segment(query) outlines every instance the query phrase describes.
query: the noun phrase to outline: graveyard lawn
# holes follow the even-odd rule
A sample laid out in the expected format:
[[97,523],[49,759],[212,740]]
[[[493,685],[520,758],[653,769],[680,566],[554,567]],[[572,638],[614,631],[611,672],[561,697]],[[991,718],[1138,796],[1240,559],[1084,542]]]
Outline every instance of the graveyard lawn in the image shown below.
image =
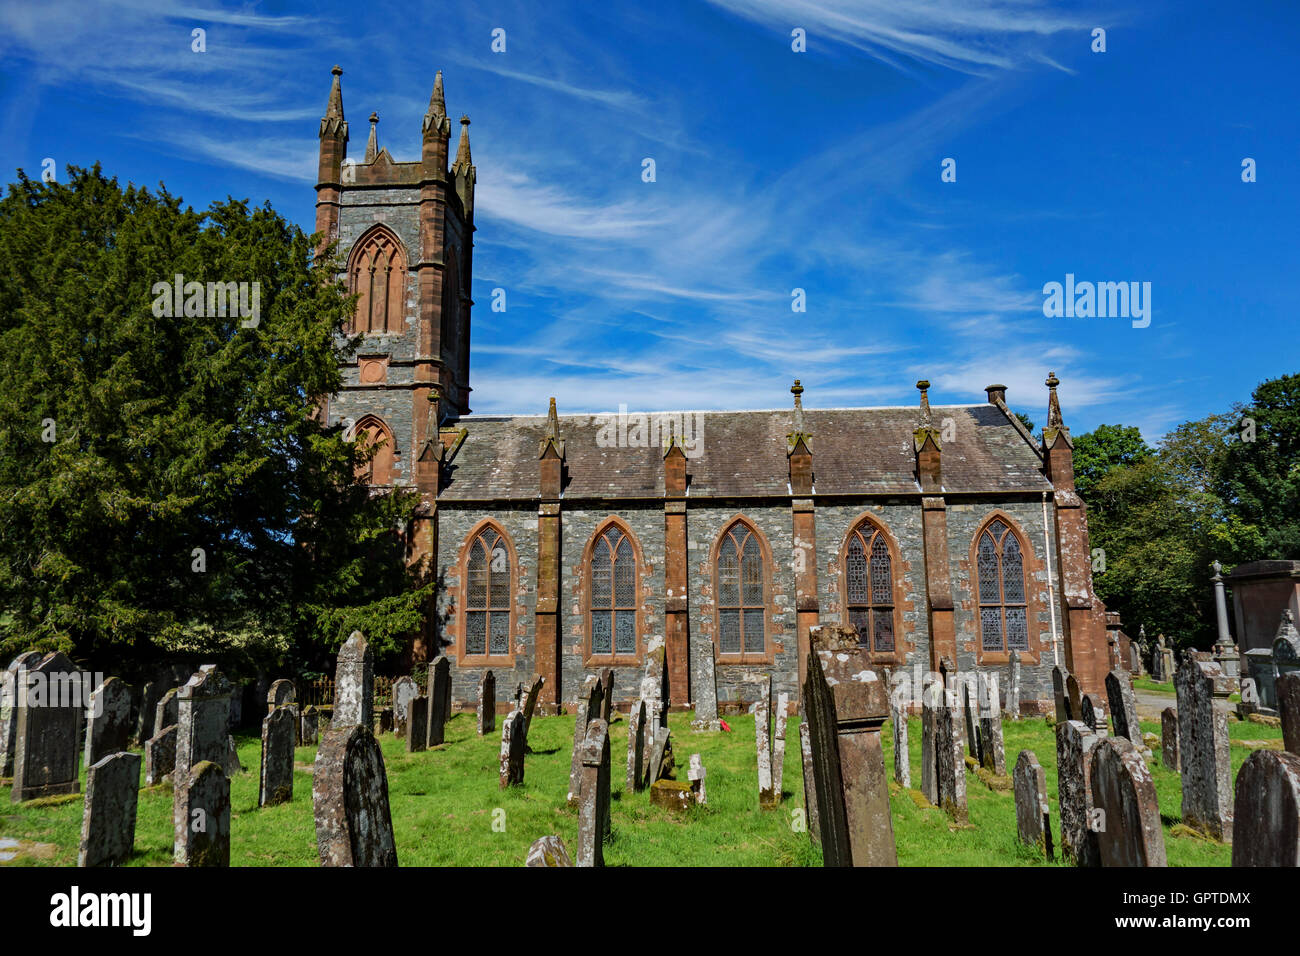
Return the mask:
[[[392,733],[382,737],[399,862],[403,866],[521,866],[534,839],[555,832],[576,855],[577,811],[566,807],[574,718],[537,716],[532,725],[523,787],[498,790],[500,734],[478,737],[473,713],[463,713],[448,722],[446,744],[412,755]],[[623,789],[628,723],[620,714],[611,727],[612,837],[603,854],[609,866],[819,866],[820,854],[798,827],[804,803],[796,718],[789,722],[782,804],[773,810],[760,810],[753,716],[730,717],[731,733],[695,733],[689,728],[690,713],[670,716],[678,780],[685,780],[690,754],[698,752],[707,771],[708,806],[682,815],[651,805],[648,792],[628,794]],[[1018,841],[1013,791],[991,789],[972,772],[967,773],[969,828],[955,829],[941,811],[926,805],[918,790],[905,790],[891,783],[893,821],[900,865],[1003,866],[1048,865]],[[260,739],[252,735],[239,738],[239,756],[246,770],[232,779],[232,866],[316,866],[317,860],[311,797],[314,748],[297,748],[293,802],[257,809]],[[8,782],[0,788],[0,838],[57,847],[55,853],[20,854],[7,865],[75,865],[82,817],[81,795],[11,805]],[[1160,764],[1158,754],[1152,766],[1170,865],[1229,865],[1232,850],[1181,828],[1179,778]],[[172,788],[164,786],[141,790],[133,865],[172,865]],[[1055,844],[1060,845],[1053,729],[1043,719],[1003,722],[1008,765],[1025,749],[1033,750],[1046,774]],[[1229,722],[1234,776],[1254,747],[1281,747],[1282,730],[1233,720]],[[921,720],[908,721],[912,779],[920,783]],[[883,735],[886,765],[892,778],[892,735],[886,726]],[[1143,722],[1142,731],[1160,734],[1159,723]]]

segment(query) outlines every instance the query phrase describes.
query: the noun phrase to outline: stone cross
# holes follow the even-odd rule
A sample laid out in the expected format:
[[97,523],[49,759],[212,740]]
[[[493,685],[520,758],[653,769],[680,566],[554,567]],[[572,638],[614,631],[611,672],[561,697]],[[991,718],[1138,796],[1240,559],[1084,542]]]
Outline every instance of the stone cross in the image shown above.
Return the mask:
[[979,727],[979,746],[982,766],[1000,776],[1006,776],[1006,766],[1001,716],[1000,698],[997,673],[993,671],[984,672],[984,689],[980,696]]
[[132,727],[131,716],[132,694],[131,688],[117,677],[110,677],[94,690],[90,698],[83,766],[90,767],[106,756],[128,750]]
[[450,708],[450,667],[448,659],[444,656],[440,656],[429,669],[428,680],[428,692],[429,702],[427,747],[442,745],[445,741],[445,726]]
[[628,744],[625,793],[630,793],[641,790],[644,784],[645,730],[647,715],[646,703],[642,698],[633,702],[629,715],[628,730]]
[[892,733],[894,773],[894,778],[900,786],[907,788],[911,787],[906,704],[897,688],[890,696],[890,714]]
[[321,866],[394,867],[398,865],[382,751],[370,725],[357,725],[332,728],[324,733],[316,757],[313,778],[313,804],[319,861]]
[[1012,721],[1020,719],[1021,659],[1018,651],[1012,650],[1009,655],[1009,677],[1007,693],[1006,712]]
[[1177,693],[1179,755],[1182,780],[1182,819],[1185,824],[1224,842],[1231,842],[1233,823],[1231,760],[1227,723],[1227,698],[1231,692],[1230,682],[1217,663],[1197,659],[1188,655],[1174,674]]
[[159,785],[174,774],[176,757],[177,735],[178,728],[175,724],[160,731],[145,744],[145,786],[150,787]]
[[540,838],[532,844],[527,855],[525,867],[574,867],[573,862],[562,840],[557,835],[549,835]]
[[1167,867],[1161,821],[1155,788],[1150,772],[1140,753],[1129,739],[1117,736],[1103,739],[1094,747],[1091,758],[1090,786],[1093,811],[1097,816],[1096,836],[1101,867]]
[[[174,821],[174,863],[179,866],[200,867],[228,867],[230,862],[230,786],[220,762],[202,760],[187,768],[185,784],[176,789]],[[177,783],[182,771],[177,767]]]
[[1293,671],[1279,676],[1276,683],[1276,690],[1279,714],[1284,734],[1284,747],[1287,752],[1300,755],[1300,671]]
[[78,760],[81,750],[79,732],[80,715],[85,702],[81,699],[82,676],[63,654],[54,651],[37,661],[27,658],[15,675],[16,715],[13,779],[11,801],[16,803],[47,796],[79,793]]
[[521,786],[524,780],[526,735],[524,713],[516,708],[504,719],[499,762],[500,762],[499,789],[505,789],[511,786]]
[[814,771],[809,726],[807,718],[807,709],[805,705],[801,710],[802,715],[799,727],[807,830],[813,844],[820,846],[820,833],[817,802],[817,793],[813,777]]
[[479,690],[477,713],[477,728],[479,736],[484,736],[494,732],[496,721],[495,686],[495,676],[491,670],[485,670],[480,683]]
[[1066,861],[1085,867],[1097,866],[1100,862],[1097,834],[1092,828],[1091,754],[1100,741],[1082,721],[1070,720],[1055,726],[1056,737],[1058,792],[1062,851]]
[[1071,713],[1069,699],[1066,690],[1066,683],[1069,676],[1068,671],[1056,664],[1052,670],[1052,678],[1055,706],[1055,721],[1058,725],[1076,717]]
[[691,754],[689,765],[688,776],[697,805],[707,805],[707,793],[705,783],[707,772],[702,763],[700,754]]
[[1234,827],[1231,863],[1233,867],[1300,867],[1300,757],[1291,752],[1256,750],[1247,758],[1237,776],[1234,809]]
[[1161,713],[1161,723],[1162,737],[1161,741],[1162,761],[1165,767],[1176,772],[1180,772],[1178,712],[1175,707],[1166,707]]
[[610,751],[606,721],[597,717],[588,723],[581,749],[581,780],[579,796],[578,851],[576,864],[580,867],[604,866],[603,845],[609,831],[609,775]]
[[136,823],[141,760],[141,755],[126,752],[116,752],[102,758],[88,768],[83,818],[78,857],[78,867],[117,866],[126,862],[133,850]]
[[278,706],[262,721],[261,756],[258,807],[291,802],[293,796],[294,750],[297,737],[297,724],[296,706]]
[[576,705],[574,749],[571,760],[570,779],[567,801],[570,806],[576,806],[579,800],[582,776],[582,748],[586,739],[587,729],[591,719],[598,719],[600,708],[602,689],[599,679],[593,675],[587,675]]
[[1034,753],[1029,750],[1021,750],[1013,772],[1014,790],[1018,835],[1020,841],[1036,849],[1050,860],[1054,858],[1050,813],[1045,774]]
[[[408,735],[408,725],[410,721],[410,702],[420,694],[418,685],[410,676],[402,676],[392,683],[392,698],[394,717],[394,731],[399,738],[406,739]],[[426,725],[420,728],[418,735],[422,751],[427,741],[427,720]]]
[[759,685],[759,694],[754,708],[759,796],[759,806],[765,808],[775,806],[779,801],[779,797],[773,792],[772,751],[770,737],[770,721],[769,717],[771,682],[770,675],[765,675]]
[[366,640],[360,631],[354,631],[340,650],[337,661],[335,681],[335,696],[331,724],[332,730],[361,725],[373,729],[374,713],[373,697],[374,691],[373,656]]

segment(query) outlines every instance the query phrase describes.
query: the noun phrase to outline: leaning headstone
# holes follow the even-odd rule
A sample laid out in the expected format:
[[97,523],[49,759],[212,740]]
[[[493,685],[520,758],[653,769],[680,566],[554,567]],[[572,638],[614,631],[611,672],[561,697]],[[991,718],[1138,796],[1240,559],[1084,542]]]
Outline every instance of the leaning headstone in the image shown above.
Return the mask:
[[427,744],[430,748],[445,743],[445,726],[450,708],[450,666],[447,658],[443,656],[437,659],[429,669],[428,683],[429,711]]
[[[398,737],[408,739],[408,726],[410,719],[410,702],[419,695],[419,688],[416,682],[408,676],[402,676],[392,683],[392,696],[394,715],[394,730]],[[420,728],[418,733],[421,743],[420,749],[423,750],[427,739],[427,725]]]
[[754,711],[756,737],[757,771],[760,807],[770,807],[779,802],[773,791],[772,756],[769,713],[770,701],[770,676],[764,676],[759,686],[759,692]]
[[1231,759],[1227,722],[1227,698],[1231,691],[1230,681],[1217,664],[1187,656],[1174,674],[1178,703],[1180,769],[1182,777],[1182,822],[1224,842],[1231,842],[1233,825]]
[[313,802],[318,854],[320,866],[394,867],[398,865],[389,802],[387,779],[380,745],[369,725],[351,725],[331,729],[323,734],[315,762],[313,788]]
[[1075,715],[1071,713],[1069,699],[1066,689],[1067,680],[1069,676],[1068,671],[1056,664],[1052,670],[1052,679],[1055,707],[1055,720],[1057,724],[1061,724],[1070,719],[1075,719]]
[[1037,849],[1050,860],[1054,858],[1049,806],[1045,773],[1031,750],[1021,750],[1013,772],[1014,790],[1018,835],[1020,841]]
[[671,745],[671,735],[669,729],[665,727],[655,727],[654,732],[654,738],[646,768],[645,787],[649,787],[659,780],[670,777],[674,763],[674,759]]
[[586,735],[581,747],[581,780],[579,796],[578,851],[576,864],[580,867],[604,866],[603,845],[609,830],[609,774],[610,752],[606,722],[596,717],[588,723]]
[[405,738],[408,753],[424,752],[427,746],[429,698],[418,694],[409,700],[406,705]]
[[772,783],[774,799],[779,803],[783,798],[783,771],[786,735],[788,700],[788,693],[778,694],[775,718],[775,729],[773,737],[772,764]]
[[990,672],[985,673],[985,686],[980,700],[979,723],[980,750],[982,766],[1001,776],[1006,776],[1006,767],[997,672]]
[[549,835],[540,838],[531,845],[526,860],[525,867],[570,867],[574,865],[562,840],[557,835]]
[[697,805],[707,805],[707,795],[705,783],[707,772],[702,763],[700,754],[696,753],[691,755],[688,772],[688,776]]
[[1092,794],[1090,777],[1092,752],[1100,740],[1082,721],[1070,720],[1056,726],[1056,737],[1058,792],[1062,852],[1066,861],[1081,866],[1089,867],[1101,865],[1096,832],[1091,827]]
[[803,699],[807,708],[823,858],[825,866],[897,866],[897,858],[880,730],[889,713],[888,691],[883,680],[869,667],[868,649],[859,645],[855,629],[835,626],[812,627]]
[[1091,758],[1090,785],[1093,811],[1099,816],[1096,831],[1100,865],[1107,867],[1162,867],[1167,865],[1161,821],[1155,788],[1150,772],[1135,745],[1125,737],[1102,738],[1093,750]]
[[1079,684],[1074,674],[1066,674],[1066,694],[1069,704],[1069,719],[1076,720],[1083,720],[1082,697]]
[[299,742],[301,746],[317,746],[319,739],[319,710],[313,705],[309,705],[303,709],[300,718],[300,725]]
[[134,843],[141,761],[141,755],[119,751],[104,757],[88,768],[83,818],[77,865],[81,867],[114,866],[123,864],[131,855]]
[[1257,750],[1247,758],[1237,776],[1235,798],[1232,867],[1300,867],[1300,756],[1290,752]]
[[34,663],[30,657],[17,672],[15,689],[17,710],[14,768],[11,801],[17,803],[42,797],[78,793],[80,789],[78,774],[80,750],[79,725],[83,702],[80,698],[81,675],[63,654],[54,651]]
[[1142,743],[1140,726],[1137,713],[1136,703],[1129,677],[1122,671],[1113,670],[1106,676],[1106,687],[1113,728],[1116,735],[1126,738],[1141,748]]
[[1173,707],[1167,707],[1162,711],[1161,720],[1162,735],[1161,739],[1162,761],[1165,767],[1179,773],[1181,769],[1179,754],[1178,715],[1177,709]]
[[267,695],[267,714],[271,713],[278,708],[296,703],[296,690],[292,682],[286,679],[280,679],[272,682]]
[[340,729],[359,725],[372,729],[374,718],[374,689],[373,656],[366,640],[360,631],[354,631],[342,647],[337,658],[334,702],[330,729]]
[[37,652],[29,651],[17,656],[0,675],[0,777],[12,777],[17,735],[16,731],[17,721],[18,682],[17,675],[19,670],[25,663],[39,661],[40,656]]
[[894,778],[899,785],[905,788],[910,788],[910,763],[908,747],[908,729],[905,702],[896,695],[890,695],[890,712],[892,732],[894,772]]
[[571,762],[570,778],[567,801],[570,806],[576,806],[579,800],[582,775],[582,748],[586,738],[588,723],[600,713],[601,687],[599,679],[593,675],[586,675],[582,690],[576,705],[574,746]]
[[1300,753],[1300,672],[1293,671],[1279,676],[1276,683],[1279,714],[1284,734],[1284,749],[1294,754]]
[[145,744],[145,785],[150,787],[159,785],[174,773],[176,757],[177,727],[174,725],[161,730]]
[[109,677],[91,693],[85,743],[84,766],[89,768],[110,754],[122,752],[128,749],[131,728],[131,688],[118,677]]
[[524,730],[525,723],[523,712],[519,710],[514,710],[504,719],[500,755],[500,774],[499,785],[500,789],[522,785],[524,779],[525,745],[526,736]]
[[806,717],[807,707],[801,707],[802,718],[799,725],[805,805],[806,825],[810,838],[815,845],[820,845],[820,834],[815,782],[813,778],[814,770],[808,721]]
[[1020,714],[1021,662],[1019,652],[1012,650],[1009,654],[1009,675],[1006,705],[1006,711],[1012,721],[1019,720]]
[[496,716],[495,691],[495,676],[491,670],[486,670],[482,677],[479,688],[477,711],[477,729],[480,736],[488,735],[495,731]]
[[545,678],[536,675],[526,691],[523,704],[524,724],[524,735],[526,743],[531,724],[541,690],[545,682]]
[[983,763],[977,724],[977,712],[978,690],[972,695],[972,686],[978,678],[978,671],[961,680],[962,694],[962,709],[964,717],[966,736],[966,752],[978,765]]
[[639,699],[633,702],[628,721],[628,743],[625,793],[642,790],[644,777],[646,707],[645,701]]
[[174,820],[174,863],[181,866],[200,867],[228,867],[230,860],[230,786],[220,763],[203,760],[189,766],[184,786],[177,787]]
[[291,802],[293,794],[294,750],[297,736],[296,719],[296,707],[280,706],[263,719],[262,725],[260,781],[258,806],[265,806]]

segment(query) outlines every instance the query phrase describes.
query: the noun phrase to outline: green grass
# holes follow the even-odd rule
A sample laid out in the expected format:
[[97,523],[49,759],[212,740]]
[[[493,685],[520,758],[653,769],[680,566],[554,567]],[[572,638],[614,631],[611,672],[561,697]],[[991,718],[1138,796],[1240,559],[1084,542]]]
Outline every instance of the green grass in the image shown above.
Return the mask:
[[[573,732],[573,717],[539,717],[533,721],[524,786],[503,793],[497,787],[499,735],[478,738],[470,713],[449,721],[445,746],[413,755],[391,734],[382,738],[399,859],[403,866],[520,866],[533,839],[556,832],[574,852],[578,815],[565,805]],[[788,723],[783,806],[765,811],[758,808],[753,717],[730,717],[732,733],[704,734],[689,729],[690,713],[670,716],[679,779],[684,779],[690,753],[699,752],[707,769],[709,805],[682,816],[650,805],[647,793],[624,793],[627,721],[618,718],[611,729],[613,838],[603,854],[609,866],[816,866],[821,858],[805,833],[794,830],[804,803],[796,718]],[[970,828],[951,828],[948,817],[919,798],[921,720],[909,719],[909,745],[913,792],[891,784],[892,817],[900,865],[1016,866],[1050,865],[1017,841],[1013,793],[992,791],[973,773],[966,774]],[[311,796],[313,748],[298,748],[294,802],[273,808],[256,809],[260,740],[250,735],[236,739],[245,772],[232,779],[232,866],[314,866],[317,862]],[[52,859],[14,861],[30,865],[75,865],[82,811],[80,796],[11,806],[9,786],[0,786],[0,836],[57,845]],[[1170,866],[1229,865],[1231,848],[1184,832],[1170,832],[1181,821],[1179,775],[1164,768],[1157,753],[1152,769],[1165,829],[1165,842]],[[171,865],[171,793],[168,786],[141,791],[133,865]],[[1003,722],[1008,770],[1024,748],[1034,751],[1046,774],[1056,844],[1059,840],[1054,735],[1044,719]],[[1233,775],[1252,750],[1241,742],[1281,741],[1280,729],[1231,721]],[[892,735],[887,724],[883,736],[886,765],[892,779]],[[1142,729],[1159,735],[1159,723],[1143,722]]]
[[1176,697],[1176,692],[1175,685],[1171,682],[1158,683],[1147,676],[1142,677],[1134,678],[1132,683],[1134,690],[1142,690],[1152,693],[1166,695],[1172,697]]

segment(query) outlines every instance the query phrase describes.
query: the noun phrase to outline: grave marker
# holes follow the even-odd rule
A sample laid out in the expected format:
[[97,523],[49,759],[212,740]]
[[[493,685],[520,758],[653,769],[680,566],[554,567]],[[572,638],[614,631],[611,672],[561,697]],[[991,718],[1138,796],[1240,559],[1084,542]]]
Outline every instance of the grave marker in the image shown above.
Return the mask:
[[1234,837],[1232,851],[1232,867],[1300,867],[1300,757],[1291,752],[1257,750],[1247,758],[1237,776],[1234,809]]
[[125,863],[132,853],[136,823],[141,761],[141,755],[119,751],[104,757],[88,768],[84,808],[77,866],[82,867],[115,866]]
[[[189,766],[184,784],[176,789],[174,821],[174,861],[177,865],[195,867],[229,867],[230,856],[230,786],[220,763],[203,760]],[[178,765],[177,772],[178,783],[181,771]]]
[[262,725],[260,778],[258,806],[274,805],[291,801],[293,796],[294,750],[297,737],[296,707],[280,706],[263,719]]
[[1013,773],[1018,835],[1020,841],[1039,850],[1050,860],[1054,858],[1049,806],[1045,774],[1034,753],[1029,750],[1022,750],[1019,755]]
[[406,702],[405,739],[408,754],[426,751],[429,723],[429,698],[418,694]]
[[598,717],[588,722],[586,735],[581,746],[581,780],[579,792],[579,826],[577,867],[604,867],[603,844],[609,832],[609,774],[610,752],[606,722]]
[[1055,720],[1057,724],[1061,724],[1074,717],[1070,710],[1069,699],[1066,690],[1066,682],[1069,675],[1065,669],[1057,665],[1052,668],[1052,679],[1055,707]]
[[1092,819],[1091,756],[1100,739],[1081,721],[1070,720],[1056,726],[1056,737],[1058,792],[1062,850],[1065,861],[1081,866],[1089,867],[1101,865],[1096,831],[1091,828]]
[[1179,755],[1182,778],[1182,817],[1184,823],[1224,842],[1231,842],[1233,822],[1231,759],[1227,723],[1227,698],[1231,692],[1231,683],[1217,663],[1195,659],[1189,655],[1183,659],[1174,676],[1177,693]]
[[330,728],[337,729],[360,725],[373,730],[374,714],[373,694],[374,690],[373,655],[361,631],[353,631],[340,650],[337,660],[335,682],[335,696]]
[[1102,738],[1091,753],[1090,789],[1093,809],[1100,812],[1096,836],[1101,867],[1163,867],[1167,865],[1156,792],[1150,772],[1135,745],[1125,737]]
[[1175,707],[1166,707],[1162,712],[1161,718],[1162,734],[1162,760],[1166,768],[1181,773],[1181,767],[1179,753],[1178,712]]
[[313,790],[313,802],[318,853],[321,866],[397,867],[397,860],[385,768],[379,743],[369,725],[353,725],[329,729],[322,736],[315,763]]
[[1106,688],[1114,732],[1118,736],[1126,738],[1141,748],[1142,739],[1135,698],[1129,677],[1122,672],[1113,670],[1106,676]]
[[1280,675],[1276,682],[1279,714],[1284,734],[1284,744],[1285,750],[1294,754],[1300,752],[1300,672],[1294,671]]
[[893,748],[894,778],[899,785],[905,788],[910,788],[910,764],[908,744],[908,731],[906,705],[895,693],[890,696],[890,712],[892,732]]
[[80,789],[78,773],[78,758],[81,752],[79,726],[84,702],[81,698],[82,676],[63,654],[56,652],[46,655],[37,662],[28,657],[16,673],[16,735],[11,802],[17,803],[42,797],[78,793]]
[[707,805],[707,795],[705,783],[707,772],[702,763],[700,754],[696,753],[691,755],[688,772],[688,779],[691,783],[692,789],[697,805]]
[[979,720],[980,749],[982,766],[1001,776],[1006,776],[1005,753],[1000,708],[1000,699],[998,683],[998,676],[996,672],[985,672],[984,690],[981,696]]
[[443,655],[437,659],[429,669],[428,686],[429,707],[427,744],[430,748],[445,743],[445,724],[448,718],[450,707],[450,667],[448,659]]
[[525,723],[523,711],[515,709],[503,721],[502,741],[500,753],[500,774],[499,785],[500,789],[523,784],[525,759]]
[[759,685],[759,692],[754,711],[756,737],[757,771],[759,791],[759,806],[765,808],[773,806],[779,801],[773,790],[772,755],[769,714],[771,682],[770,675],[765,675]]
[[85,742],[84,766],[89,768],[108,755],[126,751],[129,745],[132,726],[131,718],[132,690],[125,682],[116,677],[109,677],[91,694]]
[[562,840],[557,835],[549,835],[540,838],[531,845],[526,860],[525,867],[570,867],[574,865]]
[[633,703],[629,713],[628,732],[628,743],[625,793],[631,793],[643,789],[645,748],[646,704],[644,700],[639,699]]
[[482,676],[479,688],[477,711],[477,728],[479,736],[484,736],[494,732],[496,723],[495,687],[496,680],[495,676],[491,670],[486,670]]
[[150,787],[160,785],[165,778],[174,774],[176,757],[177,733],[178,728],[174,725],[163,729],[145,744],[145,766],[146,770],[145,785]]
[[810,838],[815,845],[820,845],[820,834],[817,801],[817,792],[813,777],[814,771],[809,726],[807,718],[807,709],[805,705],[801,710],[801,718],[799,726],[805,803],[806,824]]
[[582,690],[577,701],[575,719],[575,740],[571,763],[570,779],[567,800],[569,805],[576,806],[579,800],[582,776],[582,748],[586,739],[588,724],[599,714],[602,690],[599,679],[593,675],[586,675]]
[[[392,695],[394,718],[394,729],[397,736],[405,740],[409,740],[408,728],[410,724],[410,706],[413,699],[420,695],[418,684],[409,676],[402,676],[392,683]],[[421,740],[419,750],[423,750],[427,741],[427,721],[415,735]]]

